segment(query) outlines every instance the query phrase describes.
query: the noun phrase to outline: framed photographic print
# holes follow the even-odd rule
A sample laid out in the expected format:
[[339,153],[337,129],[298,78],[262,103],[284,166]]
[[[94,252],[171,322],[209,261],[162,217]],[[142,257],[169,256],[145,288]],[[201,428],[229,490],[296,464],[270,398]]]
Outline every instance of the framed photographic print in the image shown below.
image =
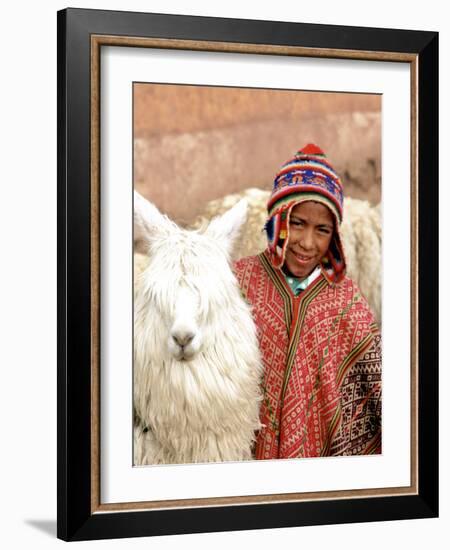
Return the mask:
[[76,540],[434,517],[438,514],[437,228],[438,34],[433,32],[349,27],[76,9],[58,12],[58,538]]

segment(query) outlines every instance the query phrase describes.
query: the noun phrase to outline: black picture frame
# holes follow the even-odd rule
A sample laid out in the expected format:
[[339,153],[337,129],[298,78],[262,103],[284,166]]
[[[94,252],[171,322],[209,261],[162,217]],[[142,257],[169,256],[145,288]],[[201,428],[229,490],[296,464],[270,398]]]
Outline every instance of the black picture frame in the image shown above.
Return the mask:
[[[58,509],[57,536],[64,540],[80,540],[267,528],[438,517],[438,127],[438,32],[354,27],[79,9],[67,9],[58,12],[58,408]],[[417,283],[412,322],[418,334],[417,351],[416,405],[417,421],[417,484],[415,494],[399,494],[364,498],[354,497],[300,501],[236,504],[130,510],[125,504],[120,511],[109,512],[98,507],[98,465],[92,462],[98,418],[93,417],[99,381],[93,374],[92,365],[99,358],[98,343],[92,338],[98,329],[99,300],[94,300],[98,287],[98,249],[94,245],[100,212],[93,185],[98,175],[98,166],[92,166],[99,149],[93,133],[96,97],[93,93],[92,54],[102,46],[102,37],[115,38],[125,45],[130,38],[181,41],[177,47],[189,49],[190,40],[196,49],[214,50],[213,44],[239,45],[247,51],[262,45],[286,56],[285,48],[302,48],[307,56],[321,51],[323,56],[377,59],[386,58],[410,63],[414,66],[412,92],[415,98],[412,174],[416,177],[416,209],[413,231],[418,246],[411,249],[416,262]]]

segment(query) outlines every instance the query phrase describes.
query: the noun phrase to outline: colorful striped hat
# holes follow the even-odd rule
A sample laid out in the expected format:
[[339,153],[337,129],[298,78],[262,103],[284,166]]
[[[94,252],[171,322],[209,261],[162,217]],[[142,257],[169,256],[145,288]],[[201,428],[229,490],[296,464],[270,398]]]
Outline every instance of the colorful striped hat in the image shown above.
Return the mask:
[[301,202],[312,201],[320,202],[329,208],[333,216],[335,229],[328,253],[322,261],[322,271],[329,282],[338,283],[345,274],[346,264],[341,239],[339,233],[339,227],[343,217],[343,187],[340,178],[326,158],[324,153],[317,145],[309,144],[296,153],[294,157],[283,165],[275,178],[272,192],[268,202],[268,219],[265,226],[268,239],[268,248],[272,263],[277,268],[281,268],[284,262],[289,233],[289,219],[292,208]]

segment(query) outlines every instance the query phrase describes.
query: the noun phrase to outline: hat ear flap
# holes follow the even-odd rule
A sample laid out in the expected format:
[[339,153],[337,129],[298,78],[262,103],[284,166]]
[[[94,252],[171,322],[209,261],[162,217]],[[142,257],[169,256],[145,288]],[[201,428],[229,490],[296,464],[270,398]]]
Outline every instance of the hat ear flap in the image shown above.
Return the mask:
[[264,228],[266,232],[269,248],[273,248],[274,237],[275,225],[275,217],[272,217],[267,220]]
[[334,229],[334,234],[330,243],[327,254],[326,254],[321,263],[322,271],[329,283],[335,284],[340,282],[345,275],[346,269],[346,263],[344,250],[341,237],[338,229]]
[[267,221],[265,225],[265,229],[267,236],[269,253],[270,253],[272,263],[275,267],[280,268],[284,261],[284,256],[287,239],[287,230],[288,216],[286,211],[279,211],[272,215]]

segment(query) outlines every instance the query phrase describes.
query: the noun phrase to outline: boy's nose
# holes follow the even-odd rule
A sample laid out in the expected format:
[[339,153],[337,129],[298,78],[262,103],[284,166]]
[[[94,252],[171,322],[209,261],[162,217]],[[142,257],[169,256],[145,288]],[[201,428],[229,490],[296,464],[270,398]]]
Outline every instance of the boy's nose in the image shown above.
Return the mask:
[[314,243],[312,233],[309,231],[305,231],[299,241],[300,246],[306,250],[310,250],[313,246]]

